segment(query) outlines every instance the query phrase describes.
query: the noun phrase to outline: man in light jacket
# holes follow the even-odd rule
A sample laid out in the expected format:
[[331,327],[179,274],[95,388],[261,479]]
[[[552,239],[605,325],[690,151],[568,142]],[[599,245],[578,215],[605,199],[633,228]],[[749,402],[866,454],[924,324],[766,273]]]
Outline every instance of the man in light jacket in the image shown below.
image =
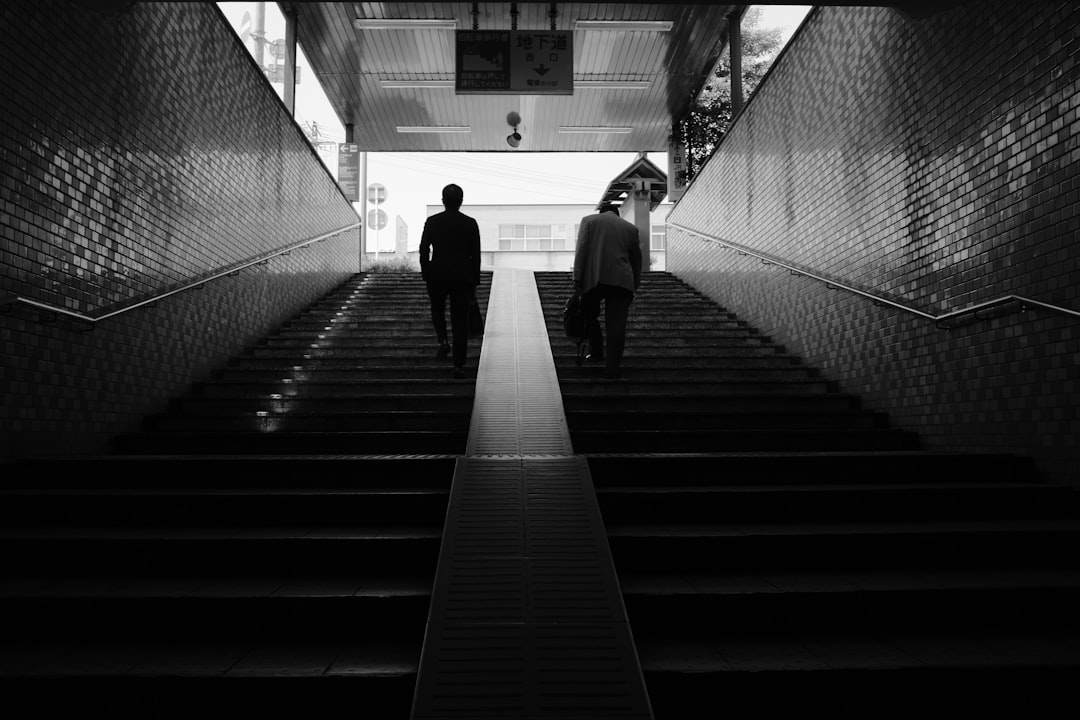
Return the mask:
[[[620,367],[625,345],[625,330],[630,307],[641,280],[642,259],[637,227],[620,217],[618,207],[609,203],[602,203],[596,215],[587,216],[581,220],[577,241],[573,272],[575,291],[581,294],[588,343],[586,359],[605,363],[604,377],[611,379],[620,378]],[[599,322],[601,303],[604,304],[606,329],[608,336],[606,353],[603,335]]]

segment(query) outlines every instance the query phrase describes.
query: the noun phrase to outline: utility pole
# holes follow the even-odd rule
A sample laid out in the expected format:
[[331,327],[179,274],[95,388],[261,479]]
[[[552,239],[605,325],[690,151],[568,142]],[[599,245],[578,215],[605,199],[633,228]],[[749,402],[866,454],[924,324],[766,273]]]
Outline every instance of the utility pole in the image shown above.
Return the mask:
[[254,42],[254,58],[260,70],[264,68],[265,26],[265,2],[257,2],[255,5],[255,11],[253,21],[253,29],[251,35]]

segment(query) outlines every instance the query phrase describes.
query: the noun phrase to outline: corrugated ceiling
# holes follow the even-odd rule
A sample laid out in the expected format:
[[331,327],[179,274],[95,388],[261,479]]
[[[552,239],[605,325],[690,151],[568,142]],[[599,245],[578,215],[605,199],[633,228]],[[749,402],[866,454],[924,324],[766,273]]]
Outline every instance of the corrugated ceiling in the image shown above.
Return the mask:
[[[681,117],[713,68],[727,42],[727,15],[746,6],[713,4],[684,5],[660,3],[330,3],[281,3],[283,10],[297,14],[297,38],[343,124],[352,123],[354,140],[367,151],[512,151],[506,142],[509,112],[519,113],[522,141],[517,151],[604,152],[666,151],[673,119]],[[553,10],[556,31],[573,30],[573,94],[459,94],[454,88],[456,33],[455,29],[358,29],[356,19],[453,19],[457,30],[511,30],[514,23],[510,9],[517,9],[517,30],[551,31]],[[671,22],[670,30],[576,28],[577,20]],[[443,87],[384,87],[384,81],[443,81]],[[468,128],[454,132],[398,132],[398,127]],[[629,132],[560,132],[559,128],[629,128]],[[616,81],[621,86],[589,89],[583,81]]]

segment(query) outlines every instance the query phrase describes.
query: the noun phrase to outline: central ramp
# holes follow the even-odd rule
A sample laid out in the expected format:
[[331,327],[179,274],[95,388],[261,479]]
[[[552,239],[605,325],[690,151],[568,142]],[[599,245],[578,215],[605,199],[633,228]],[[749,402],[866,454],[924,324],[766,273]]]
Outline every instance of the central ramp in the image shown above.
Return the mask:
[[493,275],[466,456],[457,460],[412,711],[412,719],[471,718],[536,719],[653,718],[586,459],[574,456],[536,284],[532,271],[497,269]]

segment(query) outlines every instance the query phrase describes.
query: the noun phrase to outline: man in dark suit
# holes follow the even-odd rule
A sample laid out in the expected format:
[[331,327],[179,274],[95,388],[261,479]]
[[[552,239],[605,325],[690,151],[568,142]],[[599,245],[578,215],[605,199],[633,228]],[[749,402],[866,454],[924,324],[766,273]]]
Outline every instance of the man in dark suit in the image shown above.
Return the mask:
[[[575,291],[582,295],[582,311],[585,318],[588,347],[586,359],[596,361],[604,360],[605,365],[604,377],[611,379],[618,378],[625,344],[625,330],[630,306],[641,281],[642,259],[637,227],[620,217],[618,207],[608,202],[600,205],[598,214],[582,218],[578,234],[573,271]],[[601,303],[604,304],[606,329],[608,334],[606,354],[599,319]]]
[[452,359],[455,377],[463,378],[468,346],[468,309],[480,280],[480,233],[475,219],[460,212],[463,196],[463,190],[455,183],[443,187],[442,200],[445,210],[428,218],[425,223],[420,244],[420,263],[422,275],[427,285],[431,308],[431,314],[439,345],[436,357],[445,358],[451,354],[451,346],[447,339],[446,312],[446,300],[449,295],[452,336]]

